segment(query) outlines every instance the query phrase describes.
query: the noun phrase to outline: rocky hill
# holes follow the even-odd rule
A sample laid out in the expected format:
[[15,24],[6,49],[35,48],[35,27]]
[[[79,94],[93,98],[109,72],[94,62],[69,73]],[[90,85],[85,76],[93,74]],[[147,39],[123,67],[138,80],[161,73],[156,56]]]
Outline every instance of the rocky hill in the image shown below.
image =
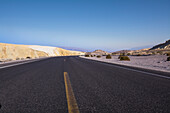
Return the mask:
[[159,49],[170,49],[170,40],[169,40],[164,43],[159,44],[151,48],[150,50]]
[[116,54],[114,55],[119,54],[128,53],[132,51],[130,50],[121,50],[119,51],[114,52],[111,54]]
[[18,45],[12,44],[0,43],[0,60],[12,59],[12,60],[29,58],[37,58],[42,57],[59,56],[63,56],[80,55],[84,55],[84,52],[74,51],[66,50],[61,48],[45,46],[29,45]]
[[164,43],[162,43],[152,47],[153,48],[149,48],[137,50],[123,50],[114,52],[111,54],[116,55],[124,54],[127,55],[125,54],[132,55],[150,55],[155,54],[153,55],[158,54],[165,54],[170,53],[170,40],[169,40]]
[[85,54],[92,55],[105,55],[110,54],[108,52],[101,50],[96,50],[92,52],[88,52]]

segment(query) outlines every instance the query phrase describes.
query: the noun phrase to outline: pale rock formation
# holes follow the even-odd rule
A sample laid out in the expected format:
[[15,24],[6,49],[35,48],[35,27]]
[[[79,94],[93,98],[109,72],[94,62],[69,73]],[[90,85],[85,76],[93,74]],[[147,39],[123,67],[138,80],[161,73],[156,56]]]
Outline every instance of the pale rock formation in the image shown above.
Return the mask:
[[8,60],[6,59],[16,60],[17,58],[21,59],[22,58],[36,58],[43,57],[58,56],[62,56],[79,55],[84,55],[84,52],[74,51],[67,50],[55,47],[45,46],[29,45],[20,45],[12,44],[0,43],[0,60]]

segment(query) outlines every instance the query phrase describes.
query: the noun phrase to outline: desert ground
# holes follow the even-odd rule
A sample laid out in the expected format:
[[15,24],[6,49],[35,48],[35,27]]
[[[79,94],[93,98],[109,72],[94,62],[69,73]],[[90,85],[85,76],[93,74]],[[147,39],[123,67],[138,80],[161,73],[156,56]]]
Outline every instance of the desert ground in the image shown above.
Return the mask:
[[170,61],[165,61],[167,60],[167,56],[165,55],[153,55],[149,56],[129,56],[130,60],[131,61],[120,61],[118,58],[118,56],[112,56],[112,59],[106,59],[106,56],[102,56],[101,58],[93,57],[87,57],[81,56],[82,58],[86,58],[88,59],[101,61],[106,62],[118,64],[130,66],[143,68],[155,70],[159,71],[170,72]]

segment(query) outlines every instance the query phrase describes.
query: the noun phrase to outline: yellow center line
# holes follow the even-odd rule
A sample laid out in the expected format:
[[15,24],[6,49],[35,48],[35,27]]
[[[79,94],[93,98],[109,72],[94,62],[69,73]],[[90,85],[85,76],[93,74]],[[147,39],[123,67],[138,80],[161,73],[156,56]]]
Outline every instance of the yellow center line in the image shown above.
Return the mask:
[[74,93],[72,88],[71,83],[69,79],[68,73],[66,72],[64,72],[64,78],[66,93],[68,108],[68,112],[71,113],[79,113],[79,109],[75,98]]

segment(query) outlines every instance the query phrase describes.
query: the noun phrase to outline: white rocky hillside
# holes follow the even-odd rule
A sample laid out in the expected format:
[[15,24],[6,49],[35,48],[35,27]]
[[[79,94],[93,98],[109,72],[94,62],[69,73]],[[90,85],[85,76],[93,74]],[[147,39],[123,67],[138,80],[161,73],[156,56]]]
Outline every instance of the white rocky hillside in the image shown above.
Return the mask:
[[67,50],[61,48],[55,47],[46,46],[30,45],[20,45],[12,44],[0,43],[0,60],[2,60],[0,61],[9,59],[14,60],[24,58],[37,58],[42,57],[59,56],[63,56],[80,55],[84,55],[84,52],[77,51],[73,51]]

